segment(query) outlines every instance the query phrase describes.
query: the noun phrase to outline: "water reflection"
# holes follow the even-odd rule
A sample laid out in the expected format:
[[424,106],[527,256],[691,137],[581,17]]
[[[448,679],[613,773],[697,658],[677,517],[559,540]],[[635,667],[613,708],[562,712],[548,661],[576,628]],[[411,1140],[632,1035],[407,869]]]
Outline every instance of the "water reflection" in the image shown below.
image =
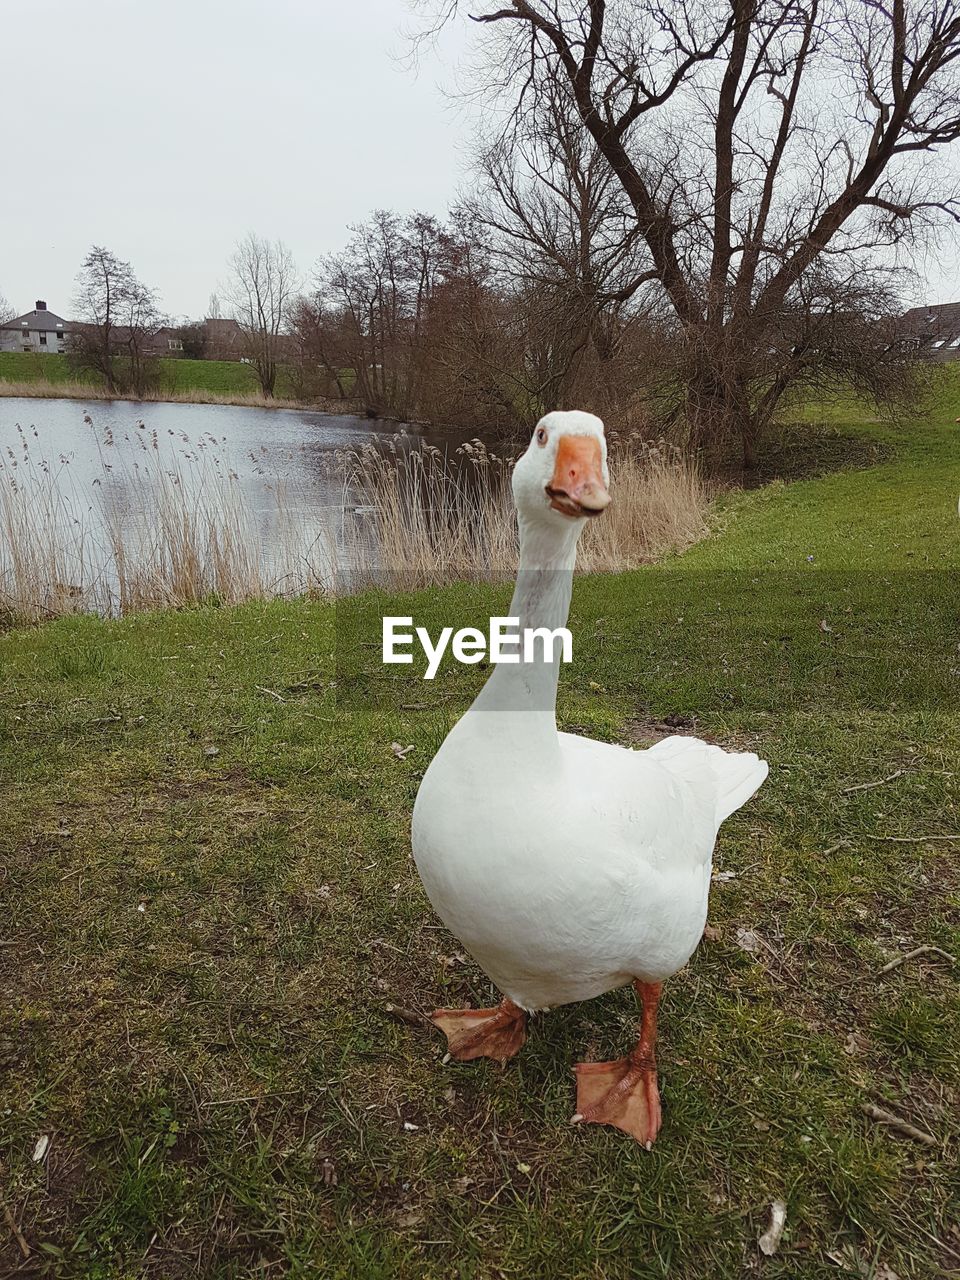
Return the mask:
[[14,573],[17,547],[35,539],[31,554],[57,561],[51,573],[64,591],[96,580],[98,607],[116,608],[123,572],[116,559],[167,579],[190,569],[172,562],[191,553],[183,533],[187,531],[215,565],[238,540],[246,545],[246,571],[279,591],[296,591],[350,574],[358,542],[366,537],[364,493],[356,486],[350,457],[365,447],[403,454],[428,445],[458,465],[457,448],[476,433],[456,430],[434,431],[317,412],[210,405],[0,398],[0,488],[16,495],[15,513],[19,528],[0,549],[0,571]]

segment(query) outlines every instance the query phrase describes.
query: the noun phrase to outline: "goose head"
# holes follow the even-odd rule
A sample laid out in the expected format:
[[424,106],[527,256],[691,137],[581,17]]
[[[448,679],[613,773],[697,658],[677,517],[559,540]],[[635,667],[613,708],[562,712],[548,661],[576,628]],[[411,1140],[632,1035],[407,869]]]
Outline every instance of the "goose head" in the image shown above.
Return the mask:
[[581,411],[554,411],[541,418],[535,428],[528,448],[515,465],[512,484],[515,502],[521,517],[532,523],[569,528],[572,521],[581,529],[587,519],[599,517],[610,503],[606,445],[603,423],[597,416]]

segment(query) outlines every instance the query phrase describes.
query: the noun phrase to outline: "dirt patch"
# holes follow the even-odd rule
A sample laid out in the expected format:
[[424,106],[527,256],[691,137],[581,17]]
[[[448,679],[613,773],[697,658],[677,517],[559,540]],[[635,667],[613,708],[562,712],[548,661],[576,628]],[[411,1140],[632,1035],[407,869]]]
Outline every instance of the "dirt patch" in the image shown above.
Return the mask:
[[752,738],[744,734],[727,733],[721,738],[703,728],[698,716],[679,713],[671,713],[661,719],[639,716],[626,721],[621,732],[625,745],[643,748],[649,747],[668,736],[690,736],[731,751],[752,750],[756,745]]
[[764,446],[758,469],[748,479],[741,477],[744,487],[753,488],[778,480],[788,482],[816,478],[840,471],[863,469],[877,465],[893,455],[894,447],[884,442],[846,427],[800,422],[788,422],[780,425]]
[[248,790],[270,790],[271,785],[251,776],[245,768],[232,767],[214,772],[189,776],[185,775],[159,780],[156,785],[158,796],[163,799],[177,801],[189,800],[196,796],[214,794],[218,795],[235,794]]
[[626,721],[621,732],[629,745],[640,746],[648,746],[668,736],[695,736],[709,742],[716,742],[714,738],[698,730],[698,721],[696,717],[678,713],[673,713],[661,719],[646,717],[636,717]]

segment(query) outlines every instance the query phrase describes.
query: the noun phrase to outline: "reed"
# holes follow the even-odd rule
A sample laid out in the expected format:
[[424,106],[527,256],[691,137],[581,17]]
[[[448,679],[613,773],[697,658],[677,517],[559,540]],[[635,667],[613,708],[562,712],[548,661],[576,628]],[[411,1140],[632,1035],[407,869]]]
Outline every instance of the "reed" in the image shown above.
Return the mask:
[[[360,585],[384,583],[385,573],[397,573],[407,587],[439,586],[457,579],[499,577],[514,573],[517,565],[516,519],[509,486],[513,457],[491,451],[478,439],[461,446],[453,463],[430,445],[406,456],[363,450],[356,458],[352,482],[363,493],[368,513],[366,536],[356,539],[353,549],[354,574]],[[707,532],[708,491],[695,460],[665,441],[649,442],[637,435],[611,439],[612,503],[601,519],[589,523],[581,540],[577,566],[584,572],[614,572],[650,562],[693,543]]]
[[[439,586],[458,580],[502,577],[514,573],[517,557],[515,515],[510,494],[511,457],[474,439],[448,456],[433,446],[331,453],[320,471],[295,490],[270,476],[269,449],[250,458],[245,479],[230,464],[216,438],[166,440],[140,423],[120,440],[87,417],[82,472],[68,456],[52,460],[40,454],[37,433],[19,428],[15,445],[0,456],[0,615],[28,623],[76,612],[115,614],[192,605],[212,598],[230,604],[256,598],[336,593],[396,582],[399,568],[405,588]],[[705,533],[708,493],[695,464],[677,450],[633,437],[612,441],[613,505],[583,533],[580,569],[590,572],[616,571],[650,561],[693,542]]]
[[316,399],[306,402],[291,398],[274,397],[270,398],[257,391],[221,393],[201,388],[168,389],[158,388],[148,390],[139,398],[111,393],[101,384],[79,380],[54,381],[39,378],[34,380],[17,382],[0,379],[0,397],[38,399],[76,399],[86,401],[106,401],[123,400],[133,404],[148,402],[187,403],[282,409],[311,409],[326,412],[356,412],[357,405],[334,399]]

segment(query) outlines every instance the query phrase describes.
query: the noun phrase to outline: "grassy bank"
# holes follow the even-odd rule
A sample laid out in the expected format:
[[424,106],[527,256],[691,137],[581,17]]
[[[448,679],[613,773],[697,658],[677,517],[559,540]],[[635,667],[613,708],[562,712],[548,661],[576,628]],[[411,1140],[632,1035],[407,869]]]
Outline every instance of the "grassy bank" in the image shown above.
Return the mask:
[[[281,367],[274,399],[265,398],[261,393],[255,373],[249,365],[231,361],[172,359],[159,359],[156,385],[143,398],[149,400],[231,404],[281,408],[300,408],[305,406],[293,393],[293,388],[287,371]],[[15,352],[0,352],[0,396],[91,399],[112,399],[103,386],[101,377],[93,372],[77,373],[65,356]],[[335,410],[337,405],[326,406]]]
[[35,383],[50,384],[77,382],[92,385],[100,384],[100,377],[90,370],[79,375],[73,371],[67,358],[63,355],[16,352],[0,352],[0,384],[8,382],[19,384]]
[[[458,666],[427,686],[414,669],[377,667],[374,627],[387,602],[256,604],[100,621],[80,617],[0,637],[0,974],[0,1064],[6,1072],[0,1114],[0,1270],[65,1277],[462,1277],[823,1278],[837,1276],[931,1280],[959,1266],[960,972],[940,952],[960,956],[960,716],[956,695],[960,440],[942,411],[933,422],[884,436],[881,465],[729,497],[717,535],[655,568],[577,582],[573,620],[576,661],[561,679],[562,727],[637,745],[674,726],[761,751],[772,762],[769,783],[720,835],[709,939],[665,992],[662,1020],[663,1135],[649,1155],[612,1130],[571,1127],[574,1060],[624,1052],[637,1010],[627,991],[540,1018],[523,1053],[507,1067],[442,1065],[442,1042],[414,1016],[438,1004],[489,1002],[488,984],[431,916],[409,858],[408,816],[422,770],[485,674]],[[503,611],[506,587],[463,586],[388,602],[432,629]],[[771,1200],[787,1201],[787,1231],[773,1259],[756,1250]],[[898,1114],[934,1138],[933,1146],[908,1139],[863,1114],[871,1104]],[[937,947],[884,972],[886,963],[919,947]]]

